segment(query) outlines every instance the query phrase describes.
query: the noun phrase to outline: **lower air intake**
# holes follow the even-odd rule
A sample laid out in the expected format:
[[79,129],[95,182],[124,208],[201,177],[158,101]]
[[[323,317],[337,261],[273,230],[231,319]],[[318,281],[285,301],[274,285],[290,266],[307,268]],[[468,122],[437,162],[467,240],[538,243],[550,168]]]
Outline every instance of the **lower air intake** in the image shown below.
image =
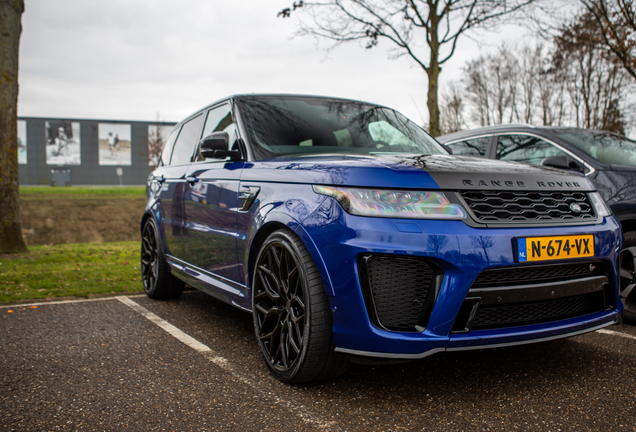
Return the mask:
[[438,287],[441,281],[442,271],[434,264],[425,260],[414,258],[406,258],[387,255],[369,255],[361,258],[360,263],[361,279],[368,311],[373,323],[380,328],[397,331],[421,331],[426,326],[436,295]]

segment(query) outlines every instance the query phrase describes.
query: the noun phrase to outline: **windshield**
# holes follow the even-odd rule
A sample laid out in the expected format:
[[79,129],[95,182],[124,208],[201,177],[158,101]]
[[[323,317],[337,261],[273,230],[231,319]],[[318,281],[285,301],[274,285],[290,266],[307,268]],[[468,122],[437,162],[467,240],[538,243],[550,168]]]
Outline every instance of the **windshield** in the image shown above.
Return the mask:
[[261,97],[243,97],[236,100],[244,116],[256,159],[267,159],[283,155],[304,154],[345,153],[352,154],[448,154],[445,150],[421,128],[401,114],[389,109],[359,102],[344,100],[286,96],[265,96]]
[[630,140],[621,136],[607,133],[573,132],[554,132],[559,136],[584,151],[597,160],[604,163],[609,164],[636,166],[636,142]]

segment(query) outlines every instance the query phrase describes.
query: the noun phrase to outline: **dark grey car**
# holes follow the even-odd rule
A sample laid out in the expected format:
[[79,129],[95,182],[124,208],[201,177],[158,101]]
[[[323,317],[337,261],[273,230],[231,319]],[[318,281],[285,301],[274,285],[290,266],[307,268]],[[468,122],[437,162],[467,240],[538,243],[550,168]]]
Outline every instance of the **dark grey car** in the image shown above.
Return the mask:
[[624,234],[623,250],[621,254],[621,294],[625,307],[622,317],[627,321],[636,322],[635,260],[636,256],[636,142],[612,133],[577,128],[539,127],[524,125],[501,125],[454,133],[437,138],[439,142],[448,146],[455,155],[473,156],[539,165],[543,165],[580,172],[594,182],[599,191],[621,223]]

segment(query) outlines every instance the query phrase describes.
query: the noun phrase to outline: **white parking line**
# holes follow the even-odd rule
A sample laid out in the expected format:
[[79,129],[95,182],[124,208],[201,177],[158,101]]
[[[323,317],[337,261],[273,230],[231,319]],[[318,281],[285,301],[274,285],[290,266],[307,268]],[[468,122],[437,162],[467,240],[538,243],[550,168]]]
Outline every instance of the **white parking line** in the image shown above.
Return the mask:
[[[140,305],[131,300],[129,297],[119,296],[115,298],[125,304],[167,332],[181,342],[198,352],[207,354],[214,353],[210,348],[161,318]],[[223,359],[218,365],[223,368],[227,362]]]
[[625,333],[613,331],[605,329],[601,329],[596,331],[599,333],[605,334],[622,337],[624,338],[636,340],[636,336],[630,335]]
[[[0,305],[0,309],[7,308],[18,308],[49,305],[79,303],[92,302],[112,300],[118,297],[109,297],[103,297],[87,299],[66,300],[52,301],[47,301],[31,303],[21,303],[4,305]],[[145,294],[139,294],[137,295],[130,295],[127,297],[145,297]]]
[[235,378],[259,392],[266,398],[272,400],[276,403],[283,406],[293,412],[305,422],[322,429],[333,430],[338,430],[335,422],[329,422],[321,420],[306,412],[307,411],[304,407],[278,397],[271,392],[265,389],[261,389],[254,383],[246,377],[240,374],[231,367],[231,363],[225,358],[214,352],[211,348],[197,340],[130,299],[124,296],[119,296],[115,298],[152,322],[189,347],[202,354],[211,362],[223,370],[232,374]]

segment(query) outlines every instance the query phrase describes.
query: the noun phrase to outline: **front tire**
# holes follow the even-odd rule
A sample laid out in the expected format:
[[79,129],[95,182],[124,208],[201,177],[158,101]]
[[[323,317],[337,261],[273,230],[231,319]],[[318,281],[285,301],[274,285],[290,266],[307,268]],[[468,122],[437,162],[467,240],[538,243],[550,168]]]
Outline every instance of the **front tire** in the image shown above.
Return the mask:
[[267,238],[261,247],[257,258],[252,287],[253,321],[257,340],[264,360],[272,374],[281,381],[295,384],[336,377],[344,373],[350,365],[347,357],[334,351],[335,346],[332,335],[332,318],[329,303],[323,287],[319,273],[309,253],[297,236],[288,229],[275,231]]
[[636,282],[636,231],[632,231],[624,234],[624,243],[621,251],[619,260],[620,282],[621,301],[623,302],[624,308],[622,314],[623,321],[632,324],[636,324],[636,290],[635,286]]
[[185,283],[171,274],[169,268],[162,251],[161,242],[156,224],[151,217],[145,223],[142,233],[141,262],[141,272],[144,289],[148,297],[155,299],[161,299],[178,298],[182,293],[184,289]]

